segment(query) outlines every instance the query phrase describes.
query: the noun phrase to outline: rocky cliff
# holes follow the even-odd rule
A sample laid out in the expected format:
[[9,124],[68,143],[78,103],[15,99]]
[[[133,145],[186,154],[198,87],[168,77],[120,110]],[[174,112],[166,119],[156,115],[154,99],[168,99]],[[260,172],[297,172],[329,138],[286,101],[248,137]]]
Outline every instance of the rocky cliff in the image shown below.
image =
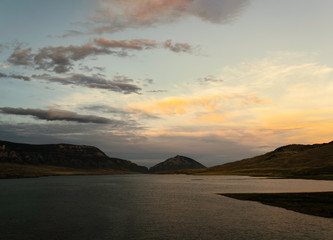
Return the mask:
[[149,171],[146,167],[139,166],[129,161],[116,158],[110,158],[97,148],[92,146],[79,145],[61,144],[38,145],[14,143],[4,141],[0,141],[0,162],[29,165],[36,165],[40,166],[44,165],[66,167],[77,169],[110,169],[134,172],[140,172],[144,173]]

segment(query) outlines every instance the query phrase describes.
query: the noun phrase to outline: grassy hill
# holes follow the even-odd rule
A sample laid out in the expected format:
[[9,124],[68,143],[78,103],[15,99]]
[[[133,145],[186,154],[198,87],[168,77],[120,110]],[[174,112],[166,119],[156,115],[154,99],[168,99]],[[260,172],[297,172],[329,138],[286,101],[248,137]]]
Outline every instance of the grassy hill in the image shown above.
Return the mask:
[[308,145],[289,145],[278,148],[275,150],[262,155],[216,166],[204,170],[187,172],[189,173],[208,175],[218,174],[229,175],[241,175],[264,176],[278,177],[299,178],[329,179],[333,179],[333,142],[328,143]]

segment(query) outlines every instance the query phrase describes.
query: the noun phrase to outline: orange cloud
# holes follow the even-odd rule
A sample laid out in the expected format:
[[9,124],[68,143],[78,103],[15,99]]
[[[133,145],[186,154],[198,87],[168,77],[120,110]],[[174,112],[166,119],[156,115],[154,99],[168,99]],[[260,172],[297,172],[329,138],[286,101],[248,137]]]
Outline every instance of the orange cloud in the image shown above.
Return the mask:
[[[188,98],[171,97],[166,99],[148,103],[133,104],[130,107],[142,110],[148,113],[154,114],[167,115],[182,115],[196,113],[215,113],[216,115],[220,115],[220,120],[221,118],[220,112],[225,108],[230,106],[234,107],[253,104],[257,104],[270,103],[266,100],[262,100],[257,97],[252,95],[248,96],[240,94],[231,94],[229,95],[215,95],[198,97]],[[208,116],[204,117],[203,115],[202,119],[206,121],[209,119]],[[209,117],[213,119],[213,115]],[[196,119],[199,120],[200,118]]]
[[[99,0],[99,7],[95,10],[95,14],[90,19],[98,25],[89,32],[101,34],[106,32],[111,33],[128,28],[134,28],[152,26],[173,22],[190,16],[199,18],[199,19],[215,23],[225,23],[236,18],[243,9],[249,2],[249,0],[194,0],[111,0]],[[65,36],[79,35],[83,33],[73,30],[64,35]]]

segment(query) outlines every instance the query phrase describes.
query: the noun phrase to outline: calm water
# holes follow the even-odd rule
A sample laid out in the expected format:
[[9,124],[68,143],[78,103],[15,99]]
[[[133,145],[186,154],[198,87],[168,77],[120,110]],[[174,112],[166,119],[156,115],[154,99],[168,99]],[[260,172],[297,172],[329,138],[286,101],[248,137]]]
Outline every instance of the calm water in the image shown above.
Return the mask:
[[333,239],[333,220],[301,214],[279,208],[267,206],[254,202],[242,201],[226,198],[215,193],[248,192],[272,192],[333,191],[333,181],[290,180],[280,179],[270,179],[230,176],[141,175],[119,175],[115,176],[84,176],[50,177],[34,179],[22,179],[0,180],[0,240],[23,239],[46,239],[50,240],[57,239],[61,240],[74,239],[82,240],[123,239],[182,240],[193,239],[214,240],[223,239],[227,240],[240,239],[248,240],[252,239],[259,240],[290,239],[294,240],[317,239],[324,240]]

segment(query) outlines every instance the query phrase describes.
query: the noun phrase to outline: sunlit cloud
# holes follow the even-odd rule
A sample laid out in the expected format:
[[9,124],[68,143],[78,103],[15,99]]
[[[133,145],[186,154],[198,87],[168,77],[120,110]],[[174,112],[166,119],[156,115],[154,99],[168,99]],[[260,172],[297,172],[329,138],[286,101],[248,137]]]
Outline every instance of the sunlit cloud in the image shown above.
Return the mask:
[[[300,143],[308,143],[329,141],[333,133],[332,126],[333,112],[330,105],[333,100],[333,84],[329,81],[333,76],[333,68],[305,58],[296,58],[286,63],[283,56],[274,58],[257,60],[235,66],[229,66],[222,68],[220,77],[224,79],[219,85],[201,84],[188,86],[186,96],[155,99],[136,103],[129,106],[155,115],[164,117],[151,125],[145,132],[145,136],[158,137],[166,136],[193,137],[199,137],[208,136],[213,134],[224,139],[250,146],[259,151],[266,151],[283,144]],[[224,94],[216,94],[221,91]]]
[[173,0],[169,1],[157,0],[100,0],[98,8],[90,19],[91,23],[93,23],[94,27],[89,26],[90,30],[88,32],[84,32],[75,30],[70,30],[62,36],[66,37],[85,34],[89,33],[94,34],[111,33],[129,28],[135,28],[155,26],[161,24],[165,24],[169,23],[190,17],[194,17],[216,24],[227,23],[235,19],[248,4],[250,0]]
[[211,113],[215,111],[221,111],[226,106],[230,106],[231,102],[235,103],[237,105],[244,105],[255,104],[268,103],[268,100],[262,100],[255,96],[248,96],[241,94],[225,94],[223,95],[214,95],[197,97],[193,96],[185,97],[182,98],[178,97],[173,97],[155,101],[153,102],[145,102],[131,105],[132,107],[144,110],[144,111],[163,115],[182,115],[194,113],[207,112]]
[[6,69],[10,67],[8,64],[4,63],[2,63],[0,62],[1,69]]

